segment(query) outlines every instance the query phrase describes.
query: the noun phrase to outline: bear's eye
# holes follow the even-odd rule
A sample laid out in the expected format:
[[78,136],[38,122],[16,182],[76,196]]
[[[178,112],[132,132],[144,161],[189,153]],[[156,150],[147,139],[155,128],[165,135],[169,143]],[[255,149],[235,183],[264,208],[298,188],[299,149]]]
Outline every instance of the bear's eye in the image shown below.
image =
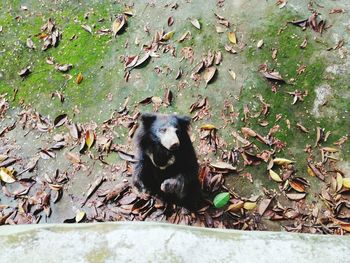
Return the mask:
[[161,133],[165,133],[166,132],[166,128],[160,128],[159,131]]

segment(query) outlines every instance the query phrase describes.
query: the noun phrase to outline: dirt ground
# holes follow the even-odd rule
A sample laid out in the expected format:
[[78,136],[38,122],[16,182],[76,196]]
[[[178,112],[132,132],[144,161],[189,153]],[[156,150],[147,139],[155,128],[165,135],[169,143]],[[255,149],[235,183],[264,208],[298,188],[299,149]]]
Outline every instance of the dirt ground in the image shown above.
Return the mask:
[[[331,1],[276,0],[226,1],[61,1],[1,1],[0,6],[0,173],[2,189],[0,193],[0,224],[57,223],[132,220],[148,220],[213,227],[253,230],[269,230],[332,234],[346,234],[350,229],[349,199],[350,177],[349,111],[350,87],[349,57],[350,23],[348,17],[350,5],[347,0]],[[201,166],[199,177],[207,200],[200,210],[191,212],[154,197],[139,194],[129,184],[133,160],[132,138],[140,112],[176,113],[192,117],[191,137]],[[219,193],[226,193],[227,200],[220,200]],[[224,205],[218,208],[217,200]]]

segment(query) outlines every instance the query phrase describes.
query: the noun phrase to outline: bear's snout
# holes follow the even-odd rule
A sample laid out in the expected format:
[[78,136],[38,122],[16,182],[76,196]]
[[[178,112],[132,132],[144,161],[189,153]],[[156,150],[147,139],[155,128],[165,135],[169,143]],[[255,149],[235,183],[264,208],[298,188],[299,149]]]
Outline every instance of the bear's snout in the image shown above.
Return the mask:
[[176,128],[172,127],[169,128],[165,130],[164,133],[160,134],[160,141],[161,143],[167,150],[172,151],[173,151],[179,148],[180,144],[180,141],[178,137],[176,132]]

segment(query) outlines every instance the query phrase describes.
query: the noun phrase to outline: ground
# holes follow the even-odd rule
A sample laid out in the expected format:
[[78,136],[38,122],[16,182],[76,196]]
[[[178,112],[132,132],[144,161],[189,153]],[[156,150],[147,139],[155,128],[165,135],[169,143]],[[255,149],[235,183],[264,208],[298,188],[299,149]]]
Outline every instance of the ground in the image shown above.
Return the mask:
[[[73,3],[65,1],[1,1],[0,6],[0,118],[0,148],[2,188],[0,195],[0,224],[132,220],[156,220],[212,227],[344,234],[349,230],[348,191],[350,173],[349,114],[349,49],[350,25],[347,16],[350,6],[346,1],[251,1],[132,1],[82,1]],[[138,113],[148,111],[189,115],[193,118],[191,136],[202,168],[200,176],[208,201],[204,209],[190,214],[180,208],[167,205],[156,199],[136,194],[127,182],[130,178],[133,161],[131,139],[136,126]],[[43,51],[45,40],[53,34],[58,34],[59,42]],[[219,192],[229,193],[229,205],[222,200],[212,201]],[[72,64],[71,70],[61,72],[58,67]],[[51,30],[42,28],[44,24],[55,27]]]

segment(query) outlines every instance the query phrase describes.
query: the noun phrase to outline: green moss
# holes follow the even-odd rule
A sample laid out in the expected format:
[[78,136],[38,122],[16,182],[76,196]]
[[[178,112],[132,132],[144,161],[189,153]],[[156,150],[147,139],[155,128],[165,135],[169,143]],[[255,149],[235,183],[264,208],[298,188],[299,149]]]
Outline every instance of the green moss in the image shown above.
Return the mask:
[[[98,36],[95,32],[92,36],[80,26],[86,24],[91,26],[95,24],[94,32],[101,28],[111,28],[110,15],[119,13],[123,6],[115,4],[103,4],[96,1],[88,5],[78,5],[77,3],[53,4],[49,7],[29,6],[30,10],[37,10],[29,15],[20,10],[18,3],[10,3],[11,8],[0,16],[0,24],[4,25],[3,37],[8,40],[3,44],[4,53],[0,58],[1,69],[5,76],[0,82],[1,90],[13,95],[13,89],[18,87],[19,91],[15,103],[23,100],[27,103],[33,104],[41,113],[53,115],[71,110],[76,104],[81,111],[86,107],[94,104],[97,100],[103,100],[106,95],[106,87],[95,86],[95,77],[97,72],[109,73],[103,69],[104,59],[108,53],[124,44],[125,36],[120,36],[116,39],[111,39],[111,36]],[[38,37],[42,25],[47,21],[49,17],[53,18],[63,37],[56,48],[50,48],[46,51],[41,51],[42,44]],[[68,73],[73,78],[69,79],[62,73],[57,71],[53,66],[46,63],[47,57],[53,57],[56,63],[64,64],[68,63],[73,64],[73,69]],[[56,99],[50,100],[53,91],[64,91],[66,102],[62,104]],[[24,79],[18,76],[17,72],[30,65],[33,73]],[[29,50],[26,46],[26,40],[30,36],[36,45],[36,50]],[[84,80],[79,86],[74,82],[79,72],[83,74]],[[88,11],[90,11],[89,20],[84,19],[84,15]],[[23,17],[17,22],[14,17],[19,14]],[[97,22],[101,18],[105,18],[104,22]],[[70,40],[75,35],[76,39]]]

